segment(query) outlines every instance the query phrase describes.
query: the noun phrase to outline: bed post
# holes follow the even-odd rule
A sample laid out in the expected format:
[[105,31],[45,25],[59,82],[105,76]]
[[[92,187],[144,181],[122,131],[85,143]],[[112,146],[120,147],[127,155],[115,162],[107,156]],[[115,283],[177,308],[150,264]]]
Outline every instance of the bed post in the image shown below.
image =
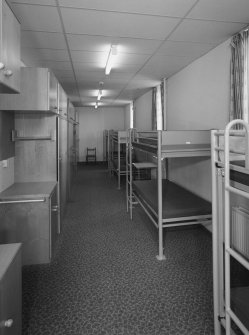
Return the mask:
[[158,136],[157,141],[157,164],[158,162],[157,173],[158,193],[158,230],[159,250],[159,254],[156,256],[158,260],[165,260],[165,257],[163,253],[163,232],[162,211],[162,161],[161,157],[162,141],[162,131],[158,129],[157,136]]
[[213,289],[214,311],[214,325],[215,335],[220,335],[221,333],[220,325],[218,317],[219,317],[219,299],[218,294],[219,296],[218,283],[219,279],[218,276],[218,238],[217,205],[217,186],[216,182],[217,180],[216,176],[217,170],[215,165],[216,159],[216,149],[215,151],[216,143],[216,139],[215,130],[211,130],[211,151],[212,173],[212,231],[213,253]]
[[129,136],[129,160],[130,164],[129,169],[130,178],[129,193],[130,199],[129,197],[130,205],[130,218],[132,221],[133,217],[133,192],[132,185],[133,181],[132,160],[132,143],[134,139],[134,130],[132,129],[130,129]]
[[117,138],[118,142],[117,144],[118,146],[118,189],[120,189],[120,145],[121,147],[120,140],[120,135],[118,131],[118,140]]

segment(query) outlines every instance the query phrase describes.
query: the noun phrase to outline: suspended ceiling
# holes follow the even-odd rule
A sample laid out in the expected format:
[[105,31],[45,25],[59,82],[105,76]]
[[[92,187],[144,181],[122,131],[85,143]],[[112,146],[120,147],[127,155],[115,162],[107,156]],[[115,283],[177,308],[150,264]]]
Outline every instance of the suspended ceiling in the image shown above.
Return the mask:
[[[94,106],[99,87],[99,82],[104,82],[101,102],[102,106],[120,106],[125,105],[159,83],[162,78],[169,77],[212,49],[249,24],[249,0],[243,0],[68,0],[8,0],[14,12],[21,23],[21,56],[23,64],[30,66],[50,67],[55,74],[75,106]],[[118,53],[110,75],[106,76],[104,70],[111,44],[118,45]]]

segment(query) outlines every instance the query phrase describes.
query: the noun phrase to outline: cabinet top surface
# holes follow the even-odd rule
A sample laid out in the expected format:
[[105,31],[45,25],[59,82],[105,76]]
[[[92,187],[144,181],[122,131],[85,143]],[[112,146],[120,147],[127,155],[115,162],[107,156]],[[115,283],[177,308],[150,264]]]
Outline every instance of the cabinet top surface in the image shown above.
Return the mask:
[[47,182],[29,182],[15,183],[8,188],[2,192],[0,194],[0,199],[2,200],[26,198],[33,199],[31,198],[45,197],[49,197],[53,191],[57,183],[54,181],[51,181]]
[[0,281],[6,272],[9,266],[15,257],[15,256],[20,248],[21,247],[21,243],[14,243],[10,244],[4,244],[0,245]]

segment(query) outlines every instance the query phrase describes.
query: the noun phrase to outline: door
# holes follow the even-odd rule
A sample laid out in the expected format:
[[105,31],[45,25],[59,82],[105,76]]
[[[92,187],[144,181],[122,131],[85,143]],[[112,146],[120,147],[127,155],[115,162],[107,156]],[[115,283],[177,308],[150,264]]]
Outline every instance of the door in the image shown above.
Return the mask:
[[0,335],[21,335],[21,326],[22,322],[21,320],[22,310],[21,289],[22,291],[21,282],[21,255],[19,251],[5,273],[0,284]]
[[68,197],[67,177],[68,175],[68,158],[67,149],[68,143],[67,145],[68,137],[68,123],[67,119],[63,116],[67,113],[67,97],[63,89],[59,86],[59,102],[60,116],[62,116],[58,118],[58,177],[59,187],[60,209],[60,219],[62,225],[62,220],[64,216],[66,208],[66,204]]

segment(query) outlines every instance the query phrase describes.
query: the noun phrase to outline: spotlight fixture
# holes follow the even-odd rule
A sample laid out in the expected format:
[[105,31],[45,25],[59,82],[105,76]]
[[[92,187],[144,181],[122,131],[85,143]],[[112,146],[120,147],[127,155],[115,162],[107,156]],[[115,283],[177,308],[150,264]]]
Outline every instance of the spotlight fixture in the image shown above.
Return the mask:
[[113,64],[114,57],[117,55],[117,45],[111,45],[110,51],[108,57],[105,69],[105,74],[108,75],[110,74]]

